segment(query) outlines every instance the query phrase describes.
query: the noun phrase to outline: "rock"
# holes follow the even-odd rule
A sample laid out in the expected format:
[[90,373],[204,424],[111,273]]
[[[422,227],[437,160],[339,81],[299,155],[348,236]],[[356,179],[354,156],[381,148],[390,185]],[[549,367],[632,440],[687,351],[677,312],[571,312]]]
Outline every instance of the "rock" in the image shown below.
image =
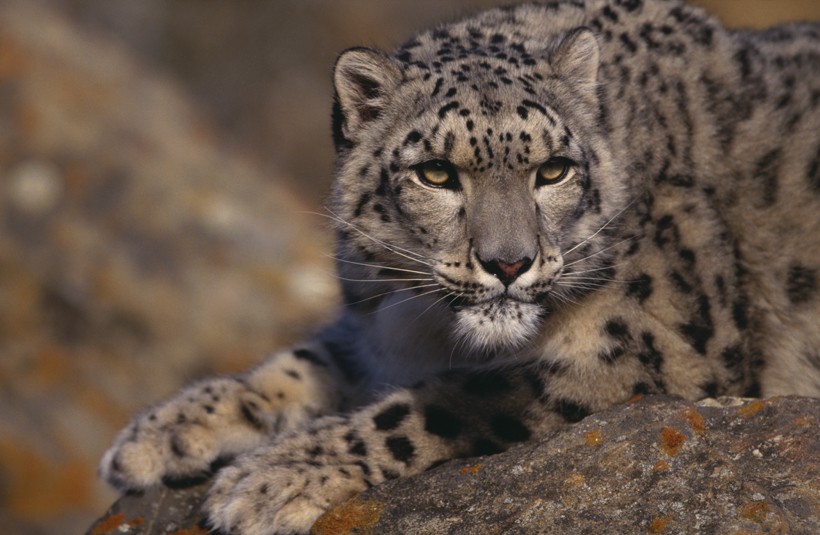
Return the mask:
[[149,534],[205,535],[209,532],[201,525],[202,519],[200,512],[203,494],[208,484],[196,484],[191,486],[173,488],[167,487],[155,488],[144,493],[124,495],[87,531],[87,535],[126,535]]
[[[597,413],[541,442],[521,445],[499,455],[450,462],[415,477],[389,481],[345,502],[321,517],[313,528],[314,534],[365,533],[427,534],[432,533],[655,533],[773,533],[820,534],[820,399],[785,397],[764,400],[725,398],[694,403],[672,398],[646,398]],[[170,490],[164,489],[138,499],[129,496],[120,500],[100,522],[110,522],[113,514],[126,523],[151,515]],[[155,523],[153,530],[145,530],[145,523],[109,533],[152,534],[167,533]],[[174,527],[197,528],[198,517],[173,518]],[[193,490],[201,495],[206,485]]]
[[648,399],[600,412],[540,443],[519,446],[501,455],[452,463],[407,481],[391,481],[345,503],[321,518],[314,529],[317,534],[337,533],[335,521],[364,508],[379,512],[368,517],[366,528],[375,533],[591,533],[820,533],[820,421],[820,399],[778,398],[760,401],[721,400],[694,404],[682,400]]

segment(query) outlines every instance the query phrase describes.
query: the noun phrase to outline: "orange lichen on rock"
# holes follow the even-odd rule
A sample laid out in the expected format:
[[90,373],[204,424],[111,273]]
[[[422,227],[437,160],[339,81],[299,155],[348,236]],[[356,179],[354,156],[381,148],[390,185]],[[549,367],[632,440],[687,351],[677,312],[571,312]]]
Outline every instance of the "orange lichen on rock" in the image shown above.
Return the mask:
[[190,528],[183,528],[172,532],[168,535],[208,535],[208,531],[198,526],[195,526]]
[[738,409],[738,414],[742,417],[748,417],[753,415],[764,409],[766,405],[765,401],[761,400],[757,400],[750,403],[746,404],[742,406]]
[[673,428],[666,427],[661,431],[660,442],[661,449],[669,456],[676,456],[682,448],[687,438],[679,431]]
[[466,467],[463,467],[458,471],[463,474],[477,475],[477,474],[483,467],[482,463]]
[[653,520],[650,526],[649,531],[650,534],[660,534],[664,533],[667,528],[670,521],[669,517],[664,517]]
[[770,510],[768,503],[762,500],[758,500],[741,506],[739,510],[740,516],[744,518],[761,524],[765,519]]
[[693,407],[689,407],[682,412],[682,416],[689,424],[694,431],[700,434],[705,431],[705,421],[702,415]]
[[587,446],[596,446],[601,444],[603,440],[600,430],[596,429],[596,430],[585,433],[584,436]]
[[657,472],[669,470],[671,468],[668,462],[664,460],[659,460],[653,467],[653,471]]
[[372,500],[361,500],[358,495],[332,509],[317,520],[311,530],[311,535],[332,535],[363,534],[370,533],[374,525],[378,522],[384,507],[382,503]]
[[777,508],[766,501],[762,500],[756,500],[740,506],[738,512],[741,518],[754,522],[763,528],[763,532],[768,533],[788,533],[788,524],[786,520]]
[[97,523],[89,534],[92,535],[104,535],[116,529],[125,522],[125,514],[121,513],[116,513],[104,518]]

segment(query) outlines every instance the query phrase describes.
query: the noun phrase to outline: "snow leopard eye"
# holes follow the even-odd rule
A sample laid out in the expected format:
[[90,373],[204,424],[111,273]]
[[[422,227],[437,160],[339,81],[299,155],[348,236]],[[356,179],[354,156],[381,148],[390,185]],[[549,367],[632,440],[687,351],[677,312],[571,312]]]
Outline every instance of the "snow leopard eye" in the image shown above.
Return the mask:
[[416,175],[423,184],[437,188],[444,188],[454,190],[460,189],[457,172],[453,165],[444,160],[431,160],[420,164],[415,167]]
[[561,157],[553,157],[548,160],[539,167],[536,172],[536,187],[548,185],[555,185],[574,175],[574,161]]

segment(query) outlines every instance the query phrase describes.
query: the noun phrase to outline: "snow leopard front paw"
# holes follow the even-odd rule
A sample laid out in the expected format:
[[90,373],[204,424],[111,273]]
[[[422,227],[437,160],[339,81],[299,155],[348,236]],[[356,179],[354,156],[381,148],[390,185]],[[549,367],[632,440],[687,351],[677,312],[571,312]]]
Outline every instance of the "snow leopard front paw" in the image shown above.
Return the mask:
[[159,483],[164,480],[197,477],[209,473],[212,463],[223,458],[228,458],[257,446],[279,427],[284,412],[265,396],[250,389],[243,381],[232,378],[209,380],[188,388],[175,397],[137,416],[119,435],[100,463],[100,473],[109,483],[122,490],[142,489]]
[[221,470],[209,492],[203,509],[211,527],[226,533],[246,535],[262,535],[307,533],[317,518],[333,506],[371,486],[362,470],[361,463],[345,462],[342,455],[327,455],[319,445],[305,451],[299,438],[295,440],[284,440],[275,445],[260,448],[238,458],[235,462]]

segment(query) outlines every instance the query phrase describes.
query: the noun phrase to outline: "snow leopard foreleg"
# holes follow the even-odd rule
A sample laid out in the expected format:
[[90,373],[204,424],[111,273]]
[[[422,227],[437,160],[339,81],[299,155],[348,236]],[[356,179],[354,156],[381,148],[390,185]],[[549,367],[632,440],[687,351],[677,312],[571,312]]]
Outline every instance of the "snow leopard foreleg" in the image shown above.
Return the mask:
[[453,371],[410,389],[397,390],[381,400],[347,417],[322,418],[306,428],[245,455],[219,473],[204,508],[213,526],[227,532],[251,535],[306,532],[318,516],[334,505],[382,481],[419,473],[451,459],[501,452],[514,444],[542,436],[586,415],[579,405],[551,398],[547,393],[546,374],[520,368],[485,372]]
[[119,435],[100,463],[100,473],[109,483],[122,490],[143,489],[163,481],[207,475],[214,463],[228,460],[238,454],[252,449],[271,437],[303,425],[307,420],[336,412],[346,403],[345,385],[355,382],[330,347],[318,342],[275,354],[257,367],[239,375],[208,379],[189,386],[170,399],[144,411],[133,419]]

